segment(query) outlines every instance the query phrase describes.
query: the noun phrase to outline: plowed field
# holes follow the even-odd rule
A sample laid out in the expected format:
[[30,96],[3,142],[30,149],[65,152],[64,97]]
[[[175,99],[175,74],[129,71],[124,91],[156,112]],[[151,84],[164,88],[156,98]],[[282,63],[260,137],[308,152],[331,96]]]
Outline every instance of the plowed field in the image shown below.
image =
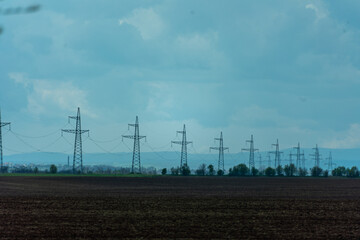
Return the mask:
[[277,239],[281,238],[288,239],[360,239],[360,179],[313,178],[261,178],[199,177],[149,177],[145,178],[113,177],[8,177],[2,176],[0,180],[0,239],[71,239],[78,238],[89,239],[140,238],[190,238]]

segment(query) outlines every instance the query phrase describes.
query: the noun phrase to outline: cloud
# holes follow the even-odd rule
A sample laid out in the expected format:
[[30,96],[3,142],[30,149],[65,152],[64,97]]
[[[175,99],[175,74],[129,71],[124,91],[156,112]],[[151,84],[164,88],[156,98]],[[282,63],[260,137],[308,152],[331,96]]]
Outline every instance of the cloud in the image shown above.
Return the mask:
[[97,116],[90,111],[87,100],[87,93],[73,85],[71,82],[57,82],[48,80],[44,80],[30,79],[26,77],[21,73],[10,73],[9,76],[14,82],[22,84],[28,90],[28,94],[27,98],[28,102],[27,106],[27,110],[33,114],[37,115],[44,114],[48,114],[49,112],[61,110],[64,111],[75,111],[77,106],[82,108],[82,113],[90,117],[95,117]]
[[327,17],[328,14],[326,10],[317,6],[314,4],[308,4],[304,7],[307,9],[310,9],[314,11],[316,15],[317,19],[317,21],[322,19],[326,17]]
[[148,101],[147,108],[146,106],[146,111],[151,113],[157,115],[167,118],[171,118],[171,114],[168,111],[174,107],[174,98],[172,94],[171,93],[173,89],[169,86],[169,84],[161,82],[152,82],[148,84],[148,85],[150,89],[150,95]]
[[360,124],[355,123],[350,125],[349,129],[342,133],[336,133],[337,137],[334,138],[330,140],[324,142],[323,146],[327,148],[345,148],[343,149],[350,148],[358,148],[360,145]]
[[128,24],[133,26],[139,31],[141,36],[144,40],[148,40],[156,38],[161,35],[165,28],[165,24],[162,19],[152,8],[146,9],[142,8],[138,8],[138,9],[133,10],[131,15],[129,17],[125,18],[119,20],[119,25]]

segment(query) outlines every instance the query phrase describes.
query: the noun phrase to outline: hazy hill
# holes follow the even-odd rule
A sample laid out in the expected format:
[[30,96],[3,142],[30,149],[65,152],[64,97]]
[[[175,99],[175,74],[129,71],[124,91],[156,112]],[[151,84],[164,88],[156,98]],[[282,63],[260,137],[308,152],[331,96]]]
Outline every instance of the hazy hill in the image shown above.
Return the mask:
[[[14,164],[53,164],[63,165],[67,164],[68,155],[61,153],[33,152],[34,153],[18,154],[4,156],[4,163],[8,162]],[[84,154],[83,158],[84,162],[84,165],[100,165],[100,164],[116,166],[122,166],[126,167],[131,166],[132,157],[132,153],[128,152],[115,153],[117,154],[101,153]],[[178,166],[180,162],[180,152],[142,152],[141,157],[142,165],[147,167],[152,166],[158,168]],[[334,163],[348,167],[355,166],[353,165],[360,167],[360,149],[331,149]],[[188,154],[188,161],[189,165],[192,169],[196,169],[201,163],[212,164],[217,167],[218,154],[214,153],[208,154]],[[239,153],[225,153],[225,168],[228,169],[233,166],[240,163],[248,163],[249,152],[241,152]],[[310,168],[314,165],[314,161],[309,154],[314,153],[312,149],[305,149],[306,167]],[[324,160],[328,157],[330,149],[320,149],[320,153],[322,156],[321,167],[326,168],[324,164],[328,160]],[[292,149],[284,149],[282,156],[282,165],[288,164],[288,155],[290,152],[295,153]],[[262,166],[268,166],[268,161],[267,152],[260,152],[262,159]],[[259,153],[255,153],[256,166],[259,167],[260,165]],[[273,154],[271,157],[271,165],[273,165]],[[70,155],[70,165],[72,162],[72,155]],[[295,157],[293,157],[293,161],[295,162]]]

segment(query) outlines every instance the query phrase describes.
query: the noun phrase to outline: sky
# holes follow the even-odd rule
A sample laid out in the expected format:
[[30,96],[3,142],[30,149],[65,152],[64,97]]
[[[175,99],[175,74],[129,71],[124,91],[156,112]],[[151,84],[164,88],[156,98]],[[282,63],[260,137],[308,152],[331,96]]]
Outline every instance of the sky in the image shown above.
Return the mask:
[[[175,134],[186,124],[188,141],[194,141],[190,151],[207,154],[210,146],[217,146],[213,139],[223,132],[225,144],[234,154],[247,146],[245,142],[253,133],[256,147],[263,151],[272,150],[271,144],[279,140],[281,149],[295,147],[299,141],[302,147],[311,148],[317,144],[324,148],[360,148],[360,44],[360,0],[329,1],[313,0],[275,0],[271,1],[235,0],[107,0],[78,1],[4,0],[0,2],[0,25],[3,30],[0,36],[0,103],[3,121],[12,123],[12,133],[3,128],[4,154],[34,151],[70,151],[74,136],[64,134],[65,141],[59,138],[61,128],[73,128],[74,122],[68,124],[67,116],[76,115],[77,107],[81,107],[82,127],[90,130],[91,141],[84,141],[84,151],[89,153],[105,151],[130,151],[132,143],[126,138],[123,145],[113,142],[124,134],[132,134],[133,129],[128,130],[127,123],[134,123],[135,116],[139,116],[140,134],[147,136],[147,144],[142,150],[179,150],[180,146],[170,146],[170,141],[181,139]],[[7,8],[25,7],[33,4],[41,4],[40,10],[30,14],[5,14]]]

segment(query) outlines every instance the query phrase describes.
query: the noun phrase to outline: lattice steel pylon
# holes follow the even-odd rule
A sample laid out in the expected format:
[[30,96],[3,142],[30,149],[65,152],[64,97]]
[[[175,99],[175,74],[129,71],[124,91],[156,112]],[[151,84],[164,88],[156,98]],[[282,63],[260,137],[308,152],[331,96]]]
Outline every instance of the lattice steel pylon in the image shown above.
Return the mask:
[[140,139],[145,138],[147,137],[145,136],[140,136],[139,133],[139,127],[138,116],[136,116],[135,124],[128,124],[128,127],[134,127],[135,129],[134,135],[122,135],[122,138],[125,138],[134,139],[133,153],[132,164],[132,169],[131,173],[133,174],[137,173],[141,174],[141,167],[140,148]]
[[171,144],[178,144],[182,145],[181,152],[180,165],[180,169],[184,165],[188,166],[187,161],[187,145],[191,143],[191,144],[194,142],[190,141],[187,141],[186,134],[186,128],[184,123],[183,130],[184,131],[177,131],[177,134],[182,134],[182,141],[171,141]]
[[305,154],[304,150],[303,150],[301,162],[302,162],[302,168],[305,169],[306,168],[305,161],[306,163]]
[[60,130],[63,132],[76,134],[75,135],[74,149],[73,162],[73,174],[78,173],[82,174],[83,172],[83,163],[82,142],[82,134],[85,133],[89,133],[89,130],[82,130],[81,127],[81,122],[80,109],[78,106],[77,116],[69,116],[68,118],[70,123],[70,119],[75,119],[76,121],[76,128],[74,129],[64,129]]
[[280,152],[279,149],[279,142],[277,138],[277,142],[278,143],[274,144],[271,145],[276,147],[276,150],[275,151],[271,151],[268,153],[273,154],[275,155],[275,169],[279,166],[281,166],[281,153],[282,153],[284,152]]
[[305,155],[302,153],[300,153],[300,144],[299,142],[297,147],[292,147],[297,150],[296,157],[296,169],[299,169],[301,166],[301,156]]
[[2,137],[2,127],[9,126],[10,129],[11,127],[11,123],[9,122],[2,122],[1,119],[1,108],[0,111],[0,150],[1,160],[1,164],[0,168],[1,174],[4,170],[3,161],[3,154]]
[[321,157],[320,159],[321,154],[320,156],[318,146],[317,143],[315,148],[312,148],[316,151],[314,152],[316,153],[312,154],[309,155],[315,157],[313,158],[315,161],[315,167],[320,167],[320,163]]
[[224,172],[225,172],[224,163],[224,150],[229,150],[229,148],[223,146],[223,135],[221,131],[220,138],[214,138],[215,141],[219,141],[219,147],[210,147],[210,151],[213,150],[218,150],[219,152],[218,167],[218,171],[221,170]]
[[252,167],[255,167],[254,152],[260,150],[254,148],[254,144],[253,135],[251,135],[251,140],[246,140],[246,142],[250,143],[250,148],[245,148],[241,149],[244,151],[248,151],[250,152],[249,159],[249,168],[251,171]]
[[324,164],[328,166],[328,170],[331,172],[333,170],[333,166],[336,166],[336,162],[335,164],[332,159],[332,154],[330,150],[329,155],[329,157],[325,159],[329,161],[328,162]]

